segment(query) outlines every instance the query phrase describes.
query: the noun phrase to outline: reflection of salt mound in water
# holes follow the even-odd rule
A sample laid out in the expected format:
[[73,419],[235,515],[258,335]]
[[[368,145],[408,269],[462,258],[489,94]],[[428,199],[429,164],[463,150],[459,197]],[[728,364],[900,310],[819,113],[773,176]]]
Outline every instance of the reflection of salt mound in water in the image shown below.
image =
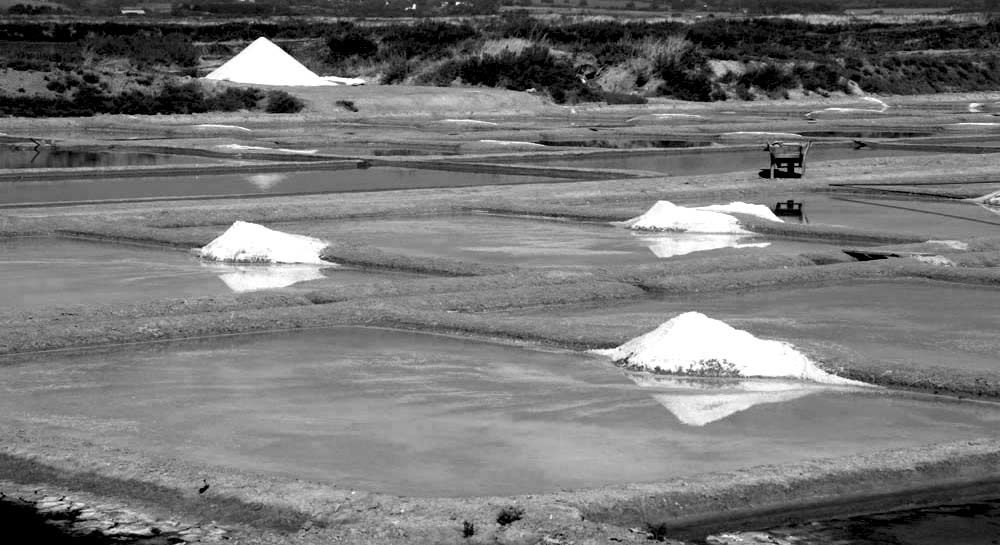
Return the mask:
[[819,390],[812,388],[799,388],[790,390],[748,392],[740,393],[736,392],[718,393],[704,395],[666,394],[652,394],[653,398],[685,424],[693,426],[703,426],[759,405],[786,402],[807,396]]
[[250,183],[260,190],[268,190],[275,186],[286,178],[286,175],[281,173],[261,173],[251,175],[247,178]]
[[327,246],[326,242],[315,238],[272,230],[260,225],[237,220],[227,231],[196,252],[203,258],[218,261],[242,263],[298,263],[327,264],[319,258],[320,252]]
[[694,208],[679,206],[667,201],[659,201],[644,214],[623,222],[627,228],[637,230],[665,231],[712,234],[746,234],[750,232],[741,227],[737,218],[728,213],[731,212],[751,215],[773,221],[781,221],[766,206],[735,202],[725,205],[712,205]]
[[685,234],[650,236],[641,236],[640,240],[648,246],[651,252],[659,258],[668,258],[702,251],[706,251],[724,248],[763,248],[769,246],[771,242],[742,243],[749,237],[743,235],[721,234]]
[[615,348],[595,351],[629,367],[656,370],[668,373],[702,376],[769,377],[802,379],[831,384],[859,384],[830,374],[819,368],[790,344],[778,341],[758,339],[748,332],[735,329],[721,321],[710,318],[698,312],[687,312],[673,318],[652,331]]
[[233,291],[239,293],[272,289],[284,288],[298,283],[325,278],[321,271],[325,268],[335,266],[334,264],[320,265],[295,265],[291,264],[271,265],[249,265],[211,264],[210,267],[218,273],[220,279]]

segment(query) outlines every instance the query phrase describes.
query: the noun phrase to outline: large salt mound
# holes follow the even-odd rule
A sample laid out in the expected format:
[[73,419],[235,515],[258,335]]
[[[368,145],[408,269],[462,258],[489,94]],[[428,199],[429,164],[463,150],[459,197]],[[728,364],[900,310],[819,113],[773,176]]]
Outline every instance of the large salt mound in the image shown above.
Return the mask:
[[212,80],[222,80],[240,83],[281,86],[331,86],[336,85],[319,76],[300,63],[292,56],[266,38],[260,37],[231,59],[204,78]]
[[327,263],[320,259],[320,253],[328,244],[324,241],[311,237],[280,232],[255,224],[237,220],[227,231],[196,252],[203,258],[218,261],[238,263],[289,263],[322,264]]
[[859,384],[830,374],[819,368],[791,345],[780,341],[758,339],[748,332],[736,329],[721,321],[710,318],[698,312],[687,312],[677,316],[655,329],[616,348],[594,351],[628,366],[679,374],[713,376],[772,377],[801,379],[830,384]]
[[751,233],[740,226],[738,219],[727,212],[747,214],[773,221],[781,221],[765,206],[736,202],[725,205],[712,205],[703,207],[689,208],[676,205],[668,201],[659,201],[644,214],[623,222],[627,228],[637,230],[666,231],[711,234],[746,234]]

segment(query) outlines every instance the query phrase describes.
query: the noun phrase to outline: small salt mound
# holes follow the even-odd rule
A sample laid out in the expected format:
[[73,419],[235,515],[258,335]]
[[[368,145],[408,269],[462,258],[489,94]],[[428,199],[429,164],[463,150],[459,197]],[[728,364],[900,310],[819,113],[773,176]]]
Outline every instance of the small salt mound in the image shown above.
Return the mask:
[[534,143],[536,142],[520,141],[508,141],[502,140],[484,139],[479,141],[480,143],[504,146],[536,147],[547,147],[542,144]]
[[747,138],[754,139],[759,139],[763,138],[770,139],[799,139],[803,138],[800,134],[793,133],[758,131],[737,131],[735,132],[728,132],[720,134],[720,139],[743,139]]
[[783,220],[776,216],[770,208],[764,205],[746,203],[740,201],[736,201],[728,204],[710,205],[697,207],[698,210],[705,210],[726,213],[738,213],[758,217],[762,219],[770,221],[783,222]]
[[954,267],[957,265],[953,261],[943,256],[935,255],[916,255],[911,258],[920,262],[932,265],[950,267]]
[[627,228],[635,230],[666,231],[712,234],[747,234],[751,232],[740,226],[738,219],[726,212],[742,213],[775,221],[781,221],[765,206],[736,202],[725,205],[712,205],[694,208],[689,208],[676,205],[668,201],[659,201],[644,214],[623,222]]
[[774,377],[801,379],[830,384],[860,384],[827,373],[819,368],[790,344],[778,341],[758,339],[748,332],[736,329],[721,321],[710,318],[698,312],[687,312],[673,318],[652,331],[615,348],[595,351],[627,366],[678,374],[709,376]]
[[240,263],[291,263],[322,264],[327,263],[320,259],[320,253],[328,244],[324,241],[311,237],[280,232],[250,222],[236,221],[227,231],[196,252],[203,258],[218,261]]

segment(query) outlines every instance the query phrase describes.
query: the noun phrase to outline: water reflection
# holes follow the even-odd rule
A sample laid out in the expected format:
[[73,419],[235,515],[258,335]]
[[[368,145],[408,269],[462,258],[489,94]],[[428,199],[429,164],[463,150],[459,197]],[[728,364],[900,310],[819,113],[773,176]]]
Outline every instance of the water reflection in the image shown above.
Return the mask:
[[325,278],[324,270],[336,268],[334,264],[314,265],[308,264],[282,265],[209,263],[202,263],[203,267],[209,268],[218,275],[219,279],[233,292],[240,293],[288,287],[298,283]]
[[771,242],[746,242],[755,239],[751,236],[732,234],[673,234],[655,235],[632,233],[641,241],[646,244],[650,251],[659,258],[668,258],[698,252],[726,248],[764,248],[770,246]]
[[287,178],[287,175],[282,173],[259,173],[248,176],[247,180],[260,191],[265,191],[269,190]]
[[151,153],[123,152],[101,152],[64,150],[51,148],[25,149],[15,146],[9,146],[0,149],[0,169],[43,168],[70,168],[116,166],[144,166],[161,164],[169,162],[177,162],[177,158]]
[[681,423],[691,426],[704,426],[759,405],[787,402],[832,389],[831,386],[805,382],[774,380],[744,380],[674,377],[662,376],[638,372],[626,372],[627,376],[642,388],[657,390],[649,395],[679,419]]

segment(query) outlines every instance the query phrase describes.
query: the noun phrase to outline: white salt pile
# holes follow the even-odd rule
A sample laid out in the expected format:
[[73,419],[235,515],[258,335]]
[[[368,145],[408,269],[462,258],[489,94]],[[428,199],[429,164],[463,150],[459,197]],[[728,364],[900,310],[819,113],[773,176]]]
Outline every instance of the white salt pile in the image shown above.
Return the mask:
[[932,244],[946,247],[947,248],[955,250],[964,251],[969,249],[969,244],[965,242],[956,240],[928,240],[926,244]]
[[542,144],[534,143],[536,142],[520,141],[508,141],[502,140],[484,139],[478,141],[481,143],[505,146],[533,147],[547,147]]
[[771,221],[782,221],[765,206],[736,202],[725,205],[711,205],[702,207],[690,208],[676,205],[668,201],[659,201],[646,212],[638,217],[623,222],[627,228],[635,230],[665,231],[713,234],[747,234],[751,232],[741,227],[738,219],[729,213],[738,213],[750,215]]
[[248,265],[218,264],[214,263],[209,265],[230,290],[239,293],[282,288],[302,282],[325,278],[321,271],[324,268],[336,266],[331,263],[324,265],[264,265],[254,264]]
[[240,132],[252,132],[252,130],[248,128],[234,125],[216,124],[199,124],[194,126],[195,128],[200,129],[223,130],[228,130]]
[[743,242],[749,237],[745,235],[723,234],[694,234],[685,233],[673,235],[640,235],[639,239],[649,248],[651,252],[659,258],[667,258],[685,255],[698,252],[726,248],[742,249],[747,248],[764,248],[769,246],[771,242]]
[[260,146],[255,146],[238,144],[232,143],[234,144],[220,144],[215,147],[217,147],[225,149],[255,151],[263,151],[296,154],[310,155],[318,153],[318,149],[299,150],[295,149],[277,148],[271,148]]
[[361,78],[342,77],[330,75],[319,76],[333,85],[352,86],[358,86],[365,85],[366,81]]
[[823,371],[790,344],[778,341],[758,339],[748,332],[736,329],[721,321],[710,318],[698,312],[687,312],[674,317],[657,328],[616,348],[595,351],[629,367],[657,370],[668,373],[704,376],[776,377],[808,380],[829,384],[860,384]]
[[933,265],[949,267],[953,267],[957,266],[955,262],[943,256],[935,255],[916,255],[911,258],[920,262]]
[[794,133],[755,131],[737,131],[719,134],[721,139],[753,139],[758,140],[762,138],[769,139],[803,139],[801,135]]
[[237,220],[227,231],[196,252],[200,257],[211,260],[238,263],[284,263],[327,264],[320,257],[320,253],[328,244],[324,241],[311,237],[286,233],[269,229],[263,226]]
[[240,83],[280,86],[330,86],[334,84],[322,78],[307,68],[278,46],[266,38],[260,37],[231,59],[204,78],[211,80],[222,80]]

